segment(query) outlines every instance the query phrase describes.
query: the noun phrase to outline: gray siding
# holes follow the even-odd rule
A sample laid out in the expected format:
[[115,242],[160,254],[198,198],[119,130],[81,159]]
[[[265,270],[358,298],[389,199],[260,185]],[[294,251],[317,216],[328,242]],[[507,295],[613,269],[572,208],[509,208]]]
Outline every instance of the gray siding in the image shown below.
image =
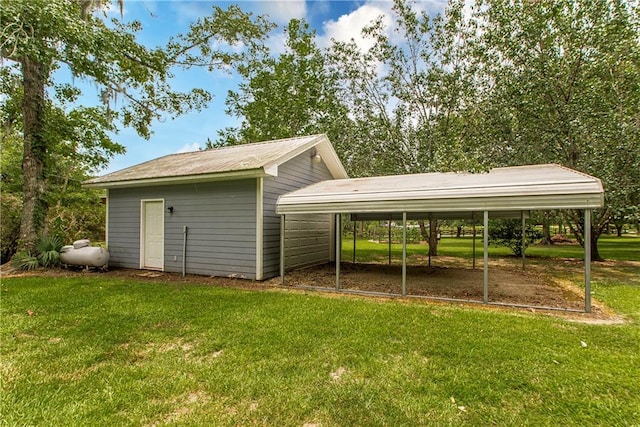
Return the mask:
[[256,179],[241,180],[125,189],[110,189],[109,194],[109,237],[110,265],[118,267],[139,268],[140,246],[140,208],[142,199],[165,199],[165,207],[174,206],[173,214],[165,213],[164,271],[182,272],[183,227],[188,226],[186,266],[186,273],[219,276],[230,276],[255,279],[256,241]]
[[[279,275],[280,253],[280,216],[275,214],[275,205],[279,195],[304,187],[313,183],[333,178],[324,162],[318,163],[313,162],[311,158],[312,149],[279,166],[277,177],[265,177],[263,186],[264,196],[263,214],[264,220],[263,263],[263,279]],[[307,216],[291,216],[287,217],[286,225],[287,229],[285,247],[285,256],[287,268],[324,262],[329,261],[331,232],[330,215],[312,215]]]

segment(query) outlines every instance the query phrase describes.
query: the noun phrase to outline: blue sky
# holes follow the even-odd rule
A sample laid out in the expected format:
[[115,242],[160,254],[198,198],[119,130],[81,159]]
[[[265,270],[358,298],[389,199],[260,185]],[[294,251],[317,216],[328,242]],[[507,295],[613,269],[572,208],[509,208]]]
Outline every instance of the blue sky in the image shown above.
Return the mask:
[[[164,45],[170,36],[186,32],[190,24],[200,17],[210,15],[213,4],[225,8],[232,4],[237,4],[244,10],[257,14],[268,15],[269,19],[279,25],[266,43],[276,52],[281,46],[282,27],[292,18],[304,19],[317,31],[319,46],[328,45],[331,38],[347,41],[353,38],[359,40],[360,29],[374,18],[383,15],[388,23],[392,22],[391,1],[344,0],[340,1],[315,0],[249,1],[227,2],[217,2],[206,0],[126,0],[123,20],[139,20],[143,27],[138,39],[142,43],[151,47]],[[154,123],[152,127],[153,134],[149,141],[139,137],[132,129],[121,129],[114,139],[126,147],[126,154],[114,157],[107,168],[101,174],[121,169],[168,154],[196,150],[204,146],[207,139],[216,140],[218,130],[239,124],[238,119],[226,116],[224,103],[228,90],[237,88],[238,79],[222,72],[193,71],[177,72],[173,83],[177,89],[188,90],[194,87],[200,87],[208,90],[215,96],[208,108],[200,112],[185,115],[173,120],[169,119]],[[447,0],[419,0],[417,6],[432,13],[440,12]],[[119,12],[113,11],[109,13],[119,16]],[[366,42],[361,40],[362,45],[366,47]],[[98,95],[87,93],[89,97]]]

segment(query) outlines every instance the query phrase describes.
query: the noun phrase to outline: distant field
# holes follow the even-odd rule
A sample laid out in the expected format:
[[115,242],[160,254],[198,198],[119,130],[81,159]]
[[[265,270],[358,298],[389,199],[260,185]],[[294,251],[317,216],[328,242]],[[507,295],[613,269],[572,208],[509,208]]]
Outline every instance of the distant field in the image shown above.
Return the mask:
[[[605,259],[635,261],[640,261],[640,237],[630,236],[619,237],[606,236],[600,238],[598,246],[601,254]],[[537,257],[564,258],[583,258],[584,254],[583,248],[577,244],[561,245],[534,245],[529,247],[526,252],[526,256]],[[438,247],[438,255],[471,258],[473,251],[473,239],[469,237],[443,237],[440,241]],[[387,260],[388,255],[388,246],[386,242],[376,243],[364,238],[358,238],[356,245],[356,254],[358,262],[381,261]],[[352,260],[353,254],[353,235],[343,237],[342,256],[343,260]],[[407,256],[421,255],[426,254],[429,246],[418,244],[407,244]],[[490,245],[489,250],[489,256],[509,256],[513,254],[507,247],[497,247]],[[392,258],[401,259],[402,253],[402,245],[395,242],[392,246]],[[476,244],[477,257],[482,259],[482,239],[477,237]]]

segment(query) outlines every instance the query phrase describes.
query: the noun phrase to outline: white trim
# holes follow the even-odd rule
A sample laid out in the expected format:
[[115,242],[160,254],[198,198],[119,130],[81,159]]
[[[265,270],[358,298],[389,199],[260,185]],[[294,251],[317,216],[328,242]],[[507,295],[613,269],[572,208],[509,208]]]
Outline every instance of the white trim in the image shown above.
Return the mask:
[[263,276],[263,267],[264,249],[263,245],[264,233],[264,205],[263,201],[264,187],[264,182],[262,177],[257,177],[256,200],[256,280],[262,280]]
[[145,230],[146,223],[145,218],[146,208],[145,204],[151,202],[162,202],[163,227],[162,231],[163,235],[162,238],[163,242],[161,250],[162,267],[158,270],[164,271],[164,248],[165,244],[164,240],[165,234],[164,226],[165,208],[165,198],[157,198],[155,199],[141,199],[140,202],[140,254],[139,263],[140,269],[152,269],[144,266],[145,252]]
[[134,187],[166,185],[173,184],[196,183],[208,182],[237,179],[261,177],[267,175],[264,169],[260,168],[244,171],[237,171],[186,176],[164,177],[129,180],[88,183],[81,184],[85,188],[103,189],[114,188],[127,188]]
[[106,205],[105,226],[105,244],[108,250],[109,246],[109,191],[110,190],[106,189],[106,201],[105,205]]

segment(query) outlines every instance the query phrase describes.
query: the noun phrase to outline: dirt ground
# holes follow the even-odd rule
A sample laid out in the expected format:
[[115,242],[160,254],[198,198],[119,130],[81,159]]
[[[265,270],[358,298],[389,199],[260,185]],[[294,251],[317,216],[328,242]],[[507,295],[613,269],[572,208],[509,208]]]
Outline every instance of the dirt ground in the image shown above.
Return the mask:
[[[584,291],[564,281],[555,280],[534,266],[524,271],[518,266],[497,263],[489,266],[489,301],[493,303],[505,303],[541,307],[550,307],[563,310],[584,310]],[[480,263],[475,270],[468,265],[461,265],[453,258],[447,262],[443,257],[439,257],[437,266],[430,267],[413,265],[407,266],[407,296],[449,298],[472,301],[483,301],[483,271]],[[174,283],[184,283],[252,289],[281,288],[279,277],[260,282],[238,279],[188,275],[184,277],[180,274],[150,271],[115,269],[108,271],[67,270],[63,269],[24,273],[13,270],[6,264],[1,267],[2,277],[29,275],[50,275],[70,277],[79,275],[94,274],[115,277],[128,277]],[[341,290],[374,292],[397,297],[401,294],[402,265],[343,263],[341,267]],[[284,288],[307,290],[312,287],[335,289],[335,263],[330,263],[286,272]],[[617,315],[594,300],[591,314],[580,314],[581,317],[604,321],[618,319]],[[582,270],[576,265],[576,272]]]

